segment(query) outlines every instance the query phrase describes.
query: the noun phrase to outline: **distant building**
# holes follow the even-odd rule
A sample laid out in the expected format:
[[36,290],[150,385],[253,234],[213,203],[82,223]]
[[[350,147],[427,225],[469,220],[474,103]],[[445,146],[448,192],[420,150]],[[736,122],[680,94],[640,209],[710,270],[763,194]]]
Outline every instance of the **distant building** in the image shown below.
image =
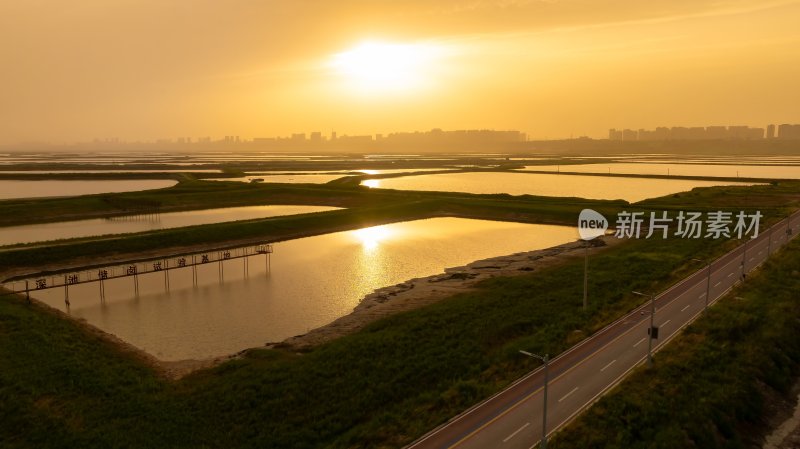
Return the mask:
[[[608,139],[618,141],[653,141],[676,140],[759,140],[765,138],[765,128],[753,128],[746,126],[710,126],[708,127],[658,127],[654,130],[640,129],[636,131],[629,129],[618,130],[613,128],[609,130]],[[781,125],[784,130],[784,135],[789,136],[795,135],[793,125]],[[770,132],[768,127],[766,134]],[[794,137],[782,137],[786,138],[796,138]],[[772,133],[774,134],[774,125]]]
[[710,140],[722,140],[728,138],[728,129],[724,126],[710,126],[706,128],[706,138]]
[[778,134],[776,138],[786,140],[795,140],[800,139],[800,124],[782,124],[778,126]]
[[769,139],[774,139],[775,137],[775,133],[776,129],[774,124],[769,124],[767,127],[766,134],[766,138]]
[[622,140],[625,141],[634,141],[638,140],[638,132],[630,129],[624,129],[622,132]]

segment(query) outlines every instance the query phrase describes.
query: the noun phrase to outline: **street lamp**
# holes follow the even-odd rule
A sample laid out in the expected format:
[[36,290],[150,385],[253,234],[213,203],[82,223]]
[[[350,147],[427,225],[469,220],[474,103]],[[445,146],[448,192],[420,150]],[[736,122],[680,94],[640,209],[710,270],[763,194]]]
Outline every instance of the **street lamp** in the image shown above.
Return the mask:
[[769,230],[768,235],[768,248],[767,259],[771,254],[772,236],[772,226]]
[[741,279],[744,280],[745,278],[745,267],[747,251],[747,246],[748,240],[745,240],[744,245],[742,262],[741,263]]
[[651,302],[650,321],[650,327],[648,333],[648,366],[652,367],[653,363],[652,352],[652,341],[654,337],[655,332],[654,323],[655,305],[654,303],[655,295],[651,294],[647,294],[635,291],[632,292],[632,293],[640,296],[649,297]]
[[543,357],[523,350],[518,351],[524,355],[541,360],[544,365],[544,376],[543,399],[542,435],[540,449],[546,449],[547,445],[547,404],[548,382],[548,373],[549,355],[545,354]]
[[703,313],[707,312],[709,302],[711,275],[711,259],[705,260],[698,259],[693,257],[692,261],[695,261],[707,264],[707,289],[705,297],[705,304],[704,308]]
[[589,246],[589,242],[587,239],[585,242],[585,251],[584,270],[584,274],[583,297],[583,310],[586,311],[587,309],[588,282],[588,268]]

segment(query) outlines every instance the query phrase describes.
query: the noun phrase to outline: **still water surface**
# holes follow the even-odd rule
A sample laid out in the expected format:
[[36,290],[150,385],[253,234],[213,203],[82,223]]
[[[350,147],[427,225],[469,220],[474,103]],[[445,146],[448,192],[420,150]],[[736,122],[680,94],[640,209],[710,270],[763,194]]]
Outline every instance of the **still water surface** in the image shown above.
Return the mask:
[[64,197],[91,194],[134,191],[138,191],[170,187],[178,183],[173,180],[18,180],[0,180],[0,199],[12,199],[46,197]]
[[634,174],[685,176],[762,178],[793,179],[800,179],[800,166],[784,165],[755,165],[721,164],[649,163],[598,163],[596,164],[557,165],[526,166],[524,170],[545,171],[553,171],[591,173]]
[[621,199],[631,202],[687,191],[693,188],[737,184],[733,182],[611,177],[571,175],[493,172],[477,173],[463,173],[426,175],[367,180],[361,183],[367,187],[406,190],[443,191],[488,194],[505,193],[513,195],[521,195],[525,194],[558,197],[578,197],[592,199]]
[[[578,235],[573,227],[512,223],[447,217],[405,222],[323,235],[275,243],[269,274],[263,255],[249,258],[249,274],[246,278],[243,259],[228,260],[223,267],[224,282],[220,281],[217,263],[198,266],[199,284],[193,288],[191,267],[170,271],[170,287],[168,292],[161,272],[139,276],[140,297],[134,297],[131,277],[105,281],[106,300],[101,303],[98,283],[71,286],[69,290],[71,304],[70,313],[164,360],[176,360],[224,355],[284,339],[326,324],[352,311],[362,297],[376,289],[413,278],[441,273],[445,267],[460,266],[478,259],[550,247],[575,240]],[[37,291],[34,296],[64,311],[63,289]]]
[[230,178],[210,178],[204,179],[210,181],[225,181],[248,182],[252,182],[260,179],[264,183],[326,183],[333,180],[347,176],[347,174],[281,174],[277,175],[252,175],[244,177]]
[[271,205],[269,206],[253,206],[199,210],[156,214],[147,214],[100,219],[80,220],[6,227],[0,227],[0,245],[7,245],[70,238],[129,233],[215,223],[308,213],[334,210],[340,208],[323,206],[283,205]]

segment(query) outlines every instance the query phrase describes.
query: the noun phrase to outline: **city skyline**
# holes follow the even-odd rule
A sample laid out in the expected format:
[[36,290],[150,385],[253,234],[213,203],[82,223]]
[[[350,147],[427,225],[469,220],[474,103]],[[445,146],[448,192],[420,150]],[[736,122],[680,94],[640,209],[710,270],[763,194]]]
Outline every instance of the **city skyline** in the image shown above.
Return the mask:
[[399,129],[517,129],[534,139],[561,139],[573,136],[606,137],[609,129],[622,122],[631,129],[652,129],[666,123],[689,128],[708,123],[768,124],[800,122],[800,91],[790,88],[800,74],[799,32],[800,0],[657,1],[644,3],[628,0],[603,2],[518,0],[373,2],[217,2],[112,2],[84,0],[65,8],[52,0],[36,2],[8,2],[0,6],[0,38],[8,44],[1,50],[6,63],[0,77],[0,144],[37,141],[80,142],[108,136],[130,141],[186,135],[277,136],[301,130],[332,130],[348,135],[387,134]]

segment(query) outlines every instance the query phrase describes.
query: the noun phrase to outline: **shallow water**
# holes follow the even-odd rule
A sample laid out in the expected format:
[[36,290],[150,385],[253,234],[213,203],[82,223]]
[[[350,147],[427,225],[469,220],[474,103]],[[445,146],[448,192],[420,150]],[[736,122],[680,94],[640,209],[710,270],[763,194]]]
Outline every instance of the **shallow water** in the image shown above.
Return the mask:
[[41,197],[65,197],[92,194],[149,190],[170,187],[178,183],[173,180],[18,180],[0,180],[0,199],[36,198]]
[[592,199],[621,199],[631,202],[687,191],[695,187],[704,187],[737,184],[732,182],[634,178],[549,174],[543,174],[495,172],[464,173],[424,175],[368,180],[361,183],[368,187],[407,190],[445,191],[484,194],[506,193],[513,195],[521,195],[525,194],[558,197],[578,197]]
[[526,166],[524,170],[545,171],[553,171],[590,173],[633,174],[647,174],[679,176],[726,177],[796,179],[800,179],[800,166],[792,165],[763,165],[672,163],[598,163],[596,164],[557,165]]
[[[362,297],[378,288],[391,285],[413,278],[436,274],[448,267],[460,266],[479,259],[550,247],[575,240],[578,232],[572,227],[524,224],[446,217],[392,224],[275,243],[268,275],[264,256],[249,257],[249,273],[246,277],[244,259],[234,259],[223,262],[221,282],[218,262],[198,266],[199,285],[192,287],[192,268],[170,270],[168,292],[162,272],[139,276],[140,296],[135,298],[131,276],[104,282],[106,301],[100,301],[98,283],[76,285],[69,288],[70,313],[165,360],[218,356],[284,339],[326,324],[352,311]],[[64,290],[59,288],[34,292],[33,296],[64,310]]]
[[145,214],[104,219],[94,219],[4,227],[0,227],[0,245],[8,245],[70,238],[129,233],[215,223],[335,210],[340,208],[323,206],[279,205],[253,206],[199,210],[156,214]]

